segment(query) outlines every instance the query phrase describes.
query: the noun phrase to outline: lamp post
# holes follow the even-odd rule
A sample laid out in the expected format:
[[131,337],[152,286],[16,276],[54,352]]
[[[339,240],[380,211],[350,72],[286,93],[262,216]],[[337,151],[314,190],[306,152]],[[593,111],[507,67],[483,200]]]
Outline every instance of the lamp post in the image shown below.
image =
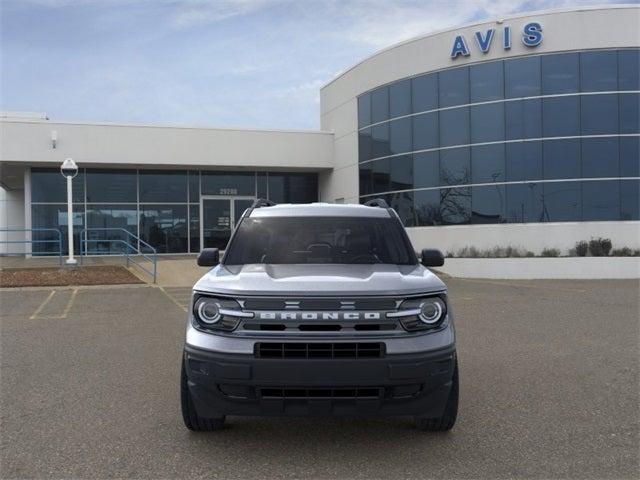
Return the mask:
[[68,234],[68,242],[69,256],[65,263],[68,265],[76,265],[77,261],[74,257],[73,230],[73,206],[72,185],[72,181],[78,172],[78,168],[72,158],[66,158],[61,166],[61,174],[66,178],[67,184],[67,212]]

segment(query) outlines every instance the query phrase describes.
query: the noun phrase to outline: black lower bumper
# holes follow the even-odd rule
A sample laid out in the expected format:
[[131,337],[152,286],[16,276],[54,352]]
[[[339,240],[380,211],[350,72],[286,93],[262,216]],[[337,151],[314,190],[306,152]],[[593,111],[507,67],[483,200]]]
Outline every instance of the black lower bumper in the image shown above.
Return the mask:
[[450,391],[455,363],[455,347],[417,354],[391,355],[381,358],[349,359],[290,359],[258,358],[248,355],[215,353],[185,346],[184,358],[189,390],[198,415],[206,418],[224,415],[296,416],[353,415],[391,416],[396,415],[414,415],[438,418],[442,413]]

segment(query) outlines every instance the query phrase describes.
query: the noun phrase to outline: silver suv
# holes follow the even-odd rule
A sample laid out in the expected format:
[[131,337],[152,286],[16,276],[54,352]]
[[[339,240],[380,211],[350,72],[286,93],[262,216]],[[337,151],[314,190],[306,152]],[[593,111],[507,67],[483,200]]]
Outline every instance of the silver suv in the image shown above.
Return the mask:
[[278,205],[259,199],[243,215],[220,261],[218,249],[204,249],[198,258],[198,265],[214,267],[194,285],[184,348],[181,379],[181,402],[184,424],[191,430],[204,431],[222,428],[226,415],[318,415],[414,415],[418,428],[426,430],[451,430],[456,420],[458,401],[458,375],[453,318],[445,284],[425,267],[441,266],[445,260],[439,251],[424,249],[419,262],[397,213],[382,200],[373,200],[363,205],[310,204],[306,205]]

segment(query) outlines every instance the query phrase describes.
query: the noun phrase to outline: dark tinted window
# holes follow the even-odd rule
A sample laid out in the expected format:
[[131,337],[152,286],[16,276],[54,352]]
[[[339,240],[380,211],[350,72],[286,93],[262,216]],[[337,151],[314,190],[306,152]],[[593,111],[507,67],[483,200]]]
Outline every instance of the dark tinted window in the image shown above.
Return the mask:
[[406,115],[411,113],[411,84],[410,80],[405,80],[394,83],[389,87],[390,109],[390,118]]
[[468,67],[463,67],[443,71],[439,73],[439,104],[440,108],[450,106],[465,104],[469,103],[469,72]]
[[383,87],[375,90],[371,93],[371,122],[375,123],[389,119],[389,102],[388,87]]
[[479,105],[470,107],[471,111],[471,143],[478,143],[504,140],[505,136],[505,122],[504,103],[493,104]]
[[200,188],[199,171],[190,171],[188,175],[189,177],[189,202],[199,202],[200,198]]
[[363,127],[371,124],[371,97],[369,93],[361,95],[358,99],[358,126]]
[[505,145],[506,153],[506,181],[513,181],[538,180],[543,178],[542,142],[525,142],[509,143]]
[[434,187],[439,186],[439,152],[435,151],[433,152],[413,153],[414,186],[416,188]]
[[142,239],[154,247],[158,253],[179,253],[188,252],[188,234],[189,226],[186,205],[140,205],[140,235]]
[[472,179],[471,183],[493,183],[505,181],[505,144],[497,144],[495,145],[488,145],[471,147],[471,167]]
[[309,203],[318,201],[318,193],[317,174],[295,173],[269,173],[268,179],[269,195],[269,199],[277,203]]
[[200,251],[200,238],[199,221],[200,223],[199,214],[199,204],[190,204],[189,207],[190,236],[190,251],[193,253]]
[[581,130],[583,135],[614,134],[618,133],[618,95],[586,95],[581,97]]
[[549,180],[567,178],[579,178],[581,173],[580,162],[580,140],[576,139],[564,139],[560,140],[543,141],[543,168],[544,178]]
[[372,161],[366,164],[360,165],[359,172],[359,195],[367,195],[373,193],[372,186]]
[[505,185],[492,185],[490,186],[484,186],[472,187],[472,204],[471,223],[475,224],[496,223],[504,223],[506,213],[505,198]]
[[413,192],[398,192],[384,196],[384,198],[392,209],[393,208],[397,213],[403,225],[408,227],[415,226],[415,218],[413,207]]
[[372,147],[371,128],[366,128],[358,132],[359,157],[359,161],[364,161],[372,158]]
[[373,193],[385,192],[390,190],[390,160],[389,158],[383,159],[372,162],[372,173]]
[[540,56],[509,60],[505,61],[505,97],[512,98],[534,96],[540,95],[541,90],[540,83]]
[[542,103],[540,99],[531,99],[527,100],[507,102],[504,104],[506,119],[505,123],[506,133],[506,140],[529,138],[540,138],[542,135]]
[[440,151],[440,179],[441,185],[457,185],[470,183],[471,176],[470,167],[470,162],[469,147],[450,149]]
[[544,213],[543,217],[544,221],[556,222],[569,221],[581,221],[581,182],[548,182],[543,184],[544,197]]
[[436,148],[439,146],[438,113],[433,112],[425,114],[417,115],[413,117],[413,150],[418,150]]
[[413,160],[411,155],[401,155],[390,159],[390,182],[391,180],[390,188],[392,191],[397,190],[405,190],[413,188]]
[[384,124],[377,125],[371,128],[372,136],[372,148],[371,157],[374,158],[390,155],[389,132],[389,123],[382,123]]
[[640,180],[620,180],[621,202],[621,220],[640,220]]
[[576,136],[580,134],[580,115],[579,104],[580,98],[576,96],[564,97],[547,98],[543,99],[543,134],[545,137],[568,136]]
[[87,170],[87,177],[86,181],[87,191],[87,202],[93,202],[106,203],[111,202],[116,203],[137,202],[137,178],[136,171],[102,170]]
[[588,181],[582,182],[582,194],[583,202],[582,221],[595,221],[616,220],[620,220],[620,197],[619,180],[613,181]]
[[201,177],[201,183],[202,193],[206,195],[227,195],[231,196],[240,195],[255,195],[255,174],[252,172],[202,172]]
[[605,177],[619,177],[619,164],[618,137],[607,137],[605,138],[585,138],[581,140],[582,146],[582,175],[584,178]]
[[541,60],[542,76],[542,95],[579,92],[579,57],[577,53],[568,53],[566,54],[543,55]]
[[439,121],[440,147],[469,144],[469,133],[469,107],[464,107],[439,112]]
[[[100,228],[109,230],[95,231],[90,233],[89,238],[96,240],[88,243],[89,252],[95,254],[122,253],[124,245],[120,242],[124,242],[130,243],[132,237],[121,230],[125,230],[137,236],[138,232],[138,213],[136,204],[128,205],[88,205],[86,215],[87,228]],[[134,249],[137,246],[132,245]]]
[[257,172],[256,186],[257,190],[257,195],[256,193],[257,198],[268,198],[268,187],[267,172]]
[[581,81],[581,91],[585,92],[592,91],[616,91],[618,88],[618,79],[617,52],[613,51],[595,51],[591,52],[581,52],[580,57]]
[[394,120],[389,123],[390,135],[390,148],[391,154],[404,153],[412,150],[412,121],[411,117],[407,117],[395,120]]
[[147,171],[141,170],[139,173],[139,196],[139,202],[167,202],[174,203],[187,202],[187,191],[188,187],[187,172],[181,171]]
[[441,199],[440,202],[441,212],[440,214],[443,225],[452,224],[466,224],[470,222],[471,212],[471,187],[464,187],[462,188],[446,188],[440,190]]
[[620,133],[625,134],[636,134],[640,133],[640,94],[635,94],[626,93],[619,95],[620,99]]
[[437,188],[432,190],[420,190],[414,192],[414,210],[416,217],[416,226],[427,226],[438,225],[441,223],[440,212],[440,192]]
[[267,217],[265,218],[246,218],[237,229],[234,239],[231,243],[225,261],[226,265],[259,264],[263,263],[274,264],[415,264],[417,259],[397,220],[390,218],[321,217]]
[[470,99],[471,103],[494,100],[500,99],[504,97],[504,81],[503,62],[499,61],[470,66]]
[[[67,193],[66,178],[62,176],[59,169],[47,169],[31,168],[31,199],[32,203],[44,202],[53,203],[67,203]],[[81,169],[72,181],[72,194],[74,203],[84,203],[84,171]]]
[[[63,256],[68,253],[68,237],[67,232],[68,224],[67,205],[31,205],[31,221],[33,229],[43,228],[59,230],[60,235],[52,231],[48,231],[32,232],[32,238],[33,242],[31,251],[35,254],[58,255],[61,247]],[[73,205],[74,249],[77,256],[80,252],[80,232],[84,227],[84,205]],[[19,252],[23,244],[5,244],[6,248],[9,253]],[[58,171],[58,175],[62,178],[61,174]],[[88,248],[92,248],[91,243]]]
[[507,211],[507,221],[510,223],[534,223],[543,221],[543,217],[542,184],[532,183],[526,184],[514,184],[506,185]]
[[427,74],[412,79],[412,109],[414,113],[421,112],[438,108],[438,81],[437,74]]
[[640,137],[620,137],[620,176],[625,177],[640,177]]
[[618,53],[618,70],[619,78],[618,80],[619,90],[640,90],[640,50],[620,50]]

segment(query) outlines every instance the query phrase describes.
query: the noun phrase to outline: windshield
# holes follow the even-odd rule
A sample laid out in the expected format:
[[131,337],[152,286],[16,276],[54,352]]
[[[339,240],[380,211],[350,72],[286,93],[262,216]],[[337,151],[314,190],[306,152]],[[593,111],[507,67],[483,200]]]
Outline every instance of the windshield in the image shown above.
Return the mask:
[[229,246],[223,263],[231,265],[263,263],[276,264],[379,264],[413,265],[417,263],[416,257],[399,221],[394,218],[320,217],[274,217],[252,218],[248,217],[242,220]]

